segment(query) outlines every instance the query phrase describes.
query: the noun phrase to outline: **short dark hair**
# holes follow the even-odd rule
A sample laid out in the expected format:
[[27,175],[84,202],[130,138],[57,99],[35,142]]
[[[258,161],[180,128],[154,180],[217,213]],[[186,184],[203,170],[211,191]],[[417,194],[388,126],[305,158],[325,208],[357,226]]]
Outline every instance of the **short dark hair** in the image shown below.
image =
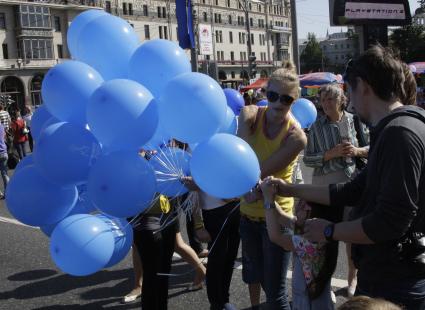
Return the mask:
[[404,87],[405,77],[401,63],[396,57],[391,49],[382,47],[381,45],[374,45],[357,58],[348,62],[344,78],[354,90],[357,86],[357,82],[356,78],[360,78],[368,83],[379,98],[387,101],[405,98],[405,92]]

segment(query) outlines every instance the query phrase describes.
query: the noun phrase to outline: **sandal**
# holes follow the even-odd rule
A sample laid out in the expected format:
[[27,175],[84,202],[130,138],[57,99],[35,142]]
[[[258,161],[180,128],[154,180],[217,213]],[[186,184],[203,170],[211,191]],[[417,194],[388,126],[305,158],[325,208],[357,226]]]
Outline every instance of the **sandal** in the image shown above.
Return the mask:
[[141,288],[136,288],[129,292],[125,297],[124,295],[123,302],[125,303],[129,303],[134,302],[140,295],[141,297]]

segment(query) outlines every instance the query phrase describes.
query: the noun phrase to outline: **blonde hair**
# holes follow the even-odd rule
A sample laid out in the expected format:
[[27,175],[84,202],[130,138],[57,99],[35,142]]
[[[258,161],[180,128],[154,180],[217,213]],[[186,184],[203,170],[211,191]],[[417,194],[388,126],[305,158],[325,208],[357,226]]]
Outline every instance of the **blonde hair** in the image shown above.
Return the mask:
[[340,110],[342,111],[346,108],[347,99],[342,88],[339,84],[333,83],[335,84],[329,84],[321,87],[318,94],[319,94],[320,98],[322,98],[322,94],[325,96],[329,95],[332,97],[336,98],[340,104]]
[[268,82],[268,83],[272,82],[285,84],[289,86],[292,90],[296,88],[297,92],[299,96],[299,79],[297,74],[295,68],[294,64],[290,61],[284,61],[282,64],[282,68],[280,68],[276,70],[272,73]]
[[342,304],[337,310],[402,310],[402,308],[388,301],[381,299],[375,299],[365,296],[357,296]]

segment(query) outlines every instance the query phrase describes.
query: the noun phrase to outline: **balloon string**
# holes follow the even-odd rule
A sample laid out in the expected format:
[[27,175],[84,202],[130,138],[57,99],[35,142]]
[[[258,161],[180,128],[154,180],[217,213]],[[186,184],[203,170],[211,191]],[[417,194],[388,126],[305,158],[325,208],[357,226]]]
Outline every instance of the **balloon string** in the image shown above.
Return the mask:
[[[240,205],[240,203],[238,203],[229,213],[222,225],[222,226],[217,236],[214,240],[209,250],[209,253],[212,253],[214,251],[215,245],[218,239],[223,231],[224,228],[232,214],[236,210],[237,210]],[[157,273],[158,276],[162,276],[177,277],[183,276],[193,272],[200,264],[203,264],[206,259],[207,258],[203,258],[197,266],[192,268],[188,271],[183,273]]]

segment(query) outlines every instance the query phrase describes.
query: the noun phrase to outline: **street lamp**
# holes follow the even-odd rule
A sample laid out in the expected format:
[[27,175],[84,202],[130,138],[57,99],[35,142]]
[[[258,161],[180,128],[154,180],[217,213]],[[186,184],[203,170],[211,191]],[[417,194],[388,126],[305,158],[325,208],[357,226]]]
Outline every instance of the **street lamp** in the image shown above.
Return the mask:
[[23,61],[21,60],[23,59],[19,58],[15,61],[17,62],[18,69],[20,69]]

